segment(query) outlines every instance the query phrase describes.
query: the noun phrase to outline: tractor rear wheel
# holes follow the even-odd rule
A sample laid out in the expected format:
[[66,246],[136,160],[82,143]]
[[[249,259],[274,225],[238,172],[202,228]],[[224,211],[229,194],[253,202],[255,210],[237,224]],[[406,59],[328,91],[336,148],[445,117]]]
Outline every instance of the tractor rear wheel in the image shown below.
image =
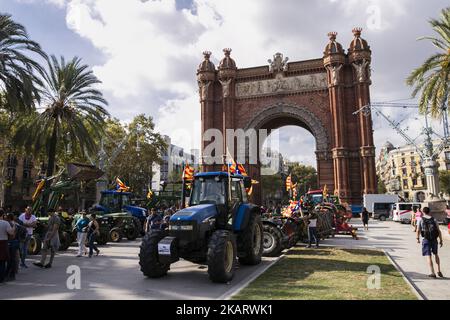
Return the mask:
[[31,255],[36,255],[40,253],[42,246],[42,242],[40,237],[38,236],[40,235],[32,235],[28,246],[28,254]]
[[253,212],[250,216],[248,224],[246,228],[240,235],[238,239],[240,245],[242,246],[241,249],[244,253],[244,255],[239,257],[239,262],[246,265],[255,265],[260,263],[262,258],[263,250],[263,226],[261,220],[261,216],[258,214]]
[[153,232],[146,234],[142,241],[140,248],[139,259],[140,270],[142,271],[144,275],[150,278],[155,278],[164,276],[170,268],[170,263],[163,263],[159,261],[158,245],[159,241],[163,239],[168,233],[164,231],[153,231]]
[[131,221],[127,221],[127,227],[124,231],[126,238],[131,241],[136,240],[136,239],[140,234],[141,233],[140,230],[142,229],[141,224],[138,218],[134,217],[133,217]]
[[109,237],[112,242],[116,242],[116,243],[121,241],[122,239],[122,233],[120,229],[121,228],[116,227],[112,229],[111,229],[109,233]]
[[60,244],[59,251],[65,251],[69,248],[72,243],[72,236],[68,232],[64,231],[60,233]]
[[282,243],[282,235],[279,229],[275,225],[269,224],[264,224],[263,227],[264,231],[263,232],[263,255],[265,256],[272,257],[279,256],[283,250]]
[[236,266],[236,256],[237,252],[236,243],[233,233],[227,230],[217,230],[212,235],[209,241],[208,245],[207,260],[209,277],[211,281],[221,283],[226,283],[232,280]]
[[109,233],[107,234],[101,231],[100,230],[100,234],[96,237],[96,241],[98,245],[106,245],[108,241]]

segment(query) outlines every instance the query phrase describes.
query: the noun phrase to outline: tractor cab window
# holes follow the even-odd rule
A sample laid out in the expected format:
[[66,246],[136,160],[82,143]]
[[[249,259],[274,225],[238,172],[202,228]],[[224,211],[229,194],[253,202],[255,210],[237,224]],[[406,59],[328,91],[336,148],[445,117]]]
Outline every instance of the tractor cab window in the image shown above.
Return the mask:
[[120,209],[120,207],[119,198],[114,196],[114,194],[112,193],[103,193],[100,201],[100,205],[110,209],[113,211]]
[[234,206],[235,203],[241,203],[242,201],[242,193],[241,189],[240,180],[232,180],[231,185],[231,206]]
[[226,192],[225,184],[224,180],[216,177],[206,178],[199,178],[194,181],[193,188],[190,201],[191,206],[202,204],[206,204],[210,203],[215,204],[226,204],[225,196]]
[[131,204],[131,199],[130,195],[127,194],[127,195],[122,194],[122,206],[132,205]]

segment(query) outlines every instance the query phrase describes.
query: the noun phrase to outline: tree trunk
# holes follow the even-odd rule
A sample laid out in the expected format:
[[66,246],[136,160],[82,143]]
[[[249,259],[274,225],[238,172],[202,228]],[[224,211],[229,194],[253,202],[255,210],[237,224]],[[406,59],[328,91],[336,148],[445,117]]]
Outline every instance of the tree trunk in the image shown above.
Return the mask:
[[[58,124],[58,120],[59,119],[55,118],[52,135],[51,138],[49,147],[48,156],[47,170],[46,175],[47,179],[53,175],[54,171],[56,153],[57,139]],[[48,206],[48,202],[50,194],[51,193],[45,192],[49,187],[50,188],[52,181],[48,180],[47,180],[43,191],[45,193],[43,199],[44,213],[47,214]]]

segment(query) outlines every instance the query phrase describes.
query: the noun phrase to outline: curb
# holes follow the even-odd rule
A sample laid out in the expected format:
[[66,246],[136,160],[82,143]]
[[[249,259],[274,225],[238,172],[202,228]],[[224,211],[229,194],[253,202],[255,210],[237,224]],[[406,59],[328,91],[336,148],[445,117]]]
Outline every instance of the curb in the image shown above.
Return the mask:
[[414,283],[406,274],[402,269],[395,261],[387,251],[383,249],[384,254],[386,255],[388,259],[402,276],[403,278],[410,287],[416,296],[419,300],[428,300],[421,290],[417,287]]
[[251,276],[247,279],[242,280],[241,282],[243,282],[241,285],[237,284],[237,288],[233,288],[229,290],[215,300],[228,300],[233,296],[237,294],[246,287],[257,278],[266,271],[273,265],[286,255],[282,254],[273,261],[271,262],[266,266]]

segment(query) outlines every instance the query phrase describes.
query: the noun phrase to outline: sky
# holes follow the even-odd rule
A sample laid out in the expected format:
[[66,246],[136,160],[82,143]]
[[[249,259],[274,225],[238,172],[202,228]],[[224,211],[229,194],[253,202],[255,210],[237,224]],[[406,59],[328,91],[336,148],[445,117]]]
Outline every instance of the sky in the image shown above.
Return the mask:
[[[130,121],[137,114],[144,113],[154,118],[157,130],[172,137],[172,142],[187,149],[200,147],[200,108],[195,74],[204,50],[212,50],[212,61],[217,65],[223,55],[222,48],[233,48],[232,56],[239,68],[265,65],[275,52],[281,52],[292,61],[320,58],[328,41],[327,34],[330,30],[338,32],[337,40],[347,49],[353,37],[351,30],[355,27],[363,27],[362,37],[368,41],[372,51],[372,76],[371,97],[373,102],[396,101],[410,98],[411,88],[405,85],[405,77],[435,51],[432,45],[424,41],[416,41],[419,36],[434,35],[427,21],[439,15],[440,10],[448,5],[448,1],[392,0],[228,0],[224,1],[200,0],[0,0],[0,12],[11,14],[14,19],[25,26],[32,39],[39,42],[47,53],[66,57],[79,56],[90,66],[97,77],[102,81],[101,88],[108,101],[110,114],[125,122]],[[279,130],[279,150],[286,158],[315,166],[315,140],[308,131],[297,127],[286,127]],[[424,120],[416,120],[415,109],[382,109],[394,119],[403,121],[402,128],[408,128],[407,133],[415,138],[419,135]],[[374,114],[374,135],[377,152],[387,139],[395,145],[405,144],[402,138],[392,130],[384,119]],[[440,129],[438,122],[433,126]]]

